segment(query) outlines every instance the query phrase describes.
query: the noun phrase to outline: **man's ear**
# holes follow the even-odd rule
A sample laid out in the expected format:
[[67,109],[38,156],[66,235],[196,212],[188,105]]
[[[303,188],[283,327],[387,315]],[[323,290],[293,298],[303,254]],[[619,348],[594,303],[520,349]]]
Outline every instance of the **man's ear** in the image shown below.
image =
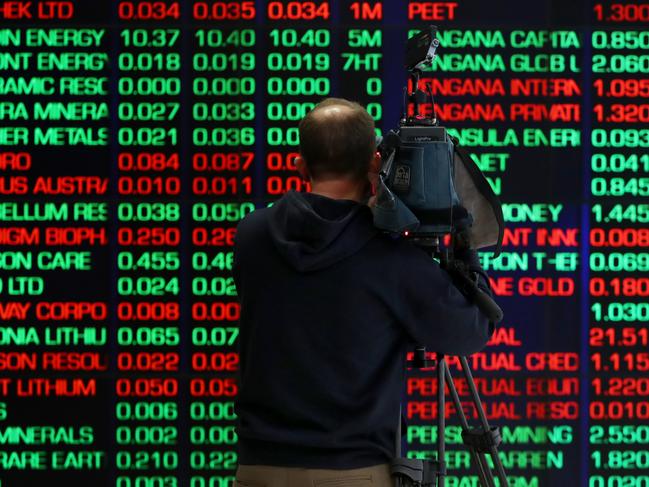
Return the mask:
[[369,171],[367,172],[377,174],[380,172],[382,161],[381,155],[379,151],[376,151],[371,161],[370,160]]
[[382,162],[380,152],[376,151],[373,157],[370,162],[368,169],[368,179],[370,186],[370,193],[372,196],[376,195],[379,179],[379,172],[381,168],[381,164]]
[[304,181],[310,182],[311,178],[307,165],[302,156],[299,155],[294,158],[294,163],[298,172]]

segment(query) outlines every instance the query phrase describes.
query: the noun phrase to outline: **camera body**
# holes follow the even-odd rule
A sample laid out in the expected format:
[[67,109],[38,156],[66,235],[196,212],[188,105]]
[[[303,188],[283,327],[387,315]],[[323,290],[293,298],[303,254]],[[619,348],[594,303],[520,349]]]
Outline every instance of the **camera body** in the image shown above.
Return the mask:
[[[458,140],[450,136],[445,128],[438,124],[432,90],[428,86],[428,94],[420,88],[421,71],[434,62],[438,45],[437,26],[430,26],[408,40],[406,47],[405,66],[410,76],[413,92],[404,89],[404,110],[398,127],[377,140],[383,163],[379,176],[375,205],[373,209],[375,227],[388,232],[397,233],[419,241],[428,246],[448,234],[454,236],[462,233],[472,249],[496,245],[495,254],[499,254],[504,230],[504,221],[500,203],[487,180],[469,154],[459,146]],[[422,103],[432,103],[433,119],[420,115],[419,108]],[[414,105],[414,116],[407,116],[409,104]]]
[[452,233],[455,229],[470,226],[469,215],[461,205],[454,183],[455,172],[454,155],[454,144],[445,128],[434,125],[421,125],[419,126],[402,126],[395,134],[398,140],[392,139],[396,144],[392,164],[388,167],[384,167],[386,186],[408,209],[419,222],[416,228],[413,227],[407,230],[422,237],[432,237]]

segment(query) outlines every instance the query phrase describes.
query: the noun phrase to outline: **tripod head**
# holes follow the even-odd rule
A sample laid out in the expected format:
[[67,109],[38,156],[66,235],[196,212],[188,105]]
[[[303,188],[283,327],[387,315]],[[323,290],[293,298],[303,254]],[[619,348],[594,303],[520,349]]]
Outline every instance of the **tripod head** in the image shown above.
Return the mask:
[[407,363],[410,367],[420,369],[424,369],[431,368],[436,366],[437,362],[436,360],[428,359],[426,356],[426,347],[421,346],[417,346],[414,351],[413,358],[412,360],[408,360]]

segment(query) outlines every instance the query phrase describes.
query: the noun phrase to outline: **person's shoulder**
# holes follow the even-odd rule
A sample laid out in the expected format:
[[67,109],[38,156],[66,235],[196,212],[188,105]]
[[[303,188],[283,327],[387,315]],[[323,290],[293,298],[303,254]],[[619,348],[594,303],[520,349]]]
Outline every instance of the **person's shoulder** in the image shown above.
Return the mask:
[[239,222],[239,226],[245,226],[252,227],[264,224],[268,219],[271,207],[261,207],[263,208],[258,208],[251,212],[246,214]]
[[385,233],[379,233],[373,240],[375,248],[388,259],[393,262],[398,266],[408,265],[425,262],[431,257],[423,250],[415,245],[409,240],[403,237]]
[[255,210],[245,215],[239,222],[237,226],[237,236],[239,239],[244,238],[254,238],[254,236],[266,230],[269,216],[270,208],[263,207]]
[[415,245],[409,240],[403,236],[384,232],[379,232],[374,240],[382,246],[391,251],[406,255],[422,253],[421,249]]
[[410,239],[401,237],[393,240],[390,244],[389,258],[398,272],[407,275],[414,275],[414,274],[431,276],[436,274],[439,268],[438,262],[433,258],[432,254],[414,243]]

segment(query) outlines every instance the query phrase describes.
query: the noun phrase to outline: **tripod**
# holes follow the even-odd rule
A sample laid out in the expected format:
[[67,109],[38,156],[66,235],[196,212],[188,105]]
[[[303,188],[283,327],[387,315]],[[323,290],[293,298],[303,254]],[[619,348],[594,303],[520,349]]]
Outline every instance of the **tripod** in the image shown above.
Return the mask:
[[[463,373],[468,386],[473,404],[476,409],[480,423],[478,427],[472,429],[469,425],[450,371],[443,354],[438,353],[435,361],[427,360],[425,347],[419,346],[415,348],[413,360],[408,363],[414,368],[425,369],[437,366],[437,427],[437,460],[433,461],[401,458],[401,412],[399,416],[396,440],[396,457],[391,466],[391,473],[395,478],[395,487],[445,487],[446,474],[445,450],[445,429],[446,425],[445,410],[446,403],[445,390],[447,386],[459,417],[462,430],[462,440],[469,450],[473,462],[477,468],[481,487],[496,487],[494,476],[487,462],[486,453],[490,454],[495,468],[500,487],[509,487],[508,481],[497,448],[502,440],[499,427],[490,427],[466,358],[460,355],[459,359]],[[417,236],[411,237],[414,243],[430,253],[432,257],[438,256],[440,260],[440,267],[448,272],[457,288],[480,309],[490,321],[496,323],[502,320],[503,312],[491,297],[477,286],[477,276],[472,277],[469,267],[463,263],[449,256],[449,249],[440,250],[440,236],[433,235]],[[462,232],[452,233],[451,243],[454,253],[469,248],[468,237]]]
[[494,474],[487,462],[486,454],[490,454],[495,468],[500,487],[509,487],[507,477],[498,453],[498,447],[502,440],[499,427],[490,426],[479,396],[466,357],[459,357],[463,375],[467,382],[472,401],[478,414],[481,425],[475,428],[470,427],[465,414],[450,370],[443,354],[437,354],[437,360],[433,361],[426,358],[426,349],[418,346],[415,350],[411,363],[413,367],[421,369],[432,367],[437,362],[437,461],[430,461],[401,458],[401,417],[399,421],[396,443],[397,458],[392,464],[392,473],[395,478],[395,487],[404,487],[414,485],[444,487],[446,483],[446,463],[444,459],[446,451],[445,435],[446,425],[446,395],[445,386],[448,386],[451,397],[459,416],[462,429],[462,440],[469,450],[473,464],[477,467],[481,487],[495,487]]
[[[508,487],[508,482],[497,448],[502,440],[499,428],[490,426],[480,400],[466,357],[459,357],[462,370],[470,391],[472,401],[478,413],[480,427],[470,428],[449,368],[443,354],[437,354],[437,377],[438,381],[437,398],[437,418],[438,422],[437,441],[437,461],[430,461],[401,458],[401,416],[398,423],[396,442],[396,459],[392,463],[391,470],[395,479],[395,487],[418,486],[431,486],[444,487],[446,478],[445,449],[445,429],[446,425],[445,410],[445,386],[448,386],[451,397],[459,416],[462,432],[462,440],[469,450],[473,462],[477,467],[481,487],[495,487],[493,471],[490,469],[485,454],[490,453],[495,468],[500,487]],[[415,348],[413,360],[409,362],[413,367],[421,369],[433,367],[436,361],[426,359],[426,351],[424,347]]]

